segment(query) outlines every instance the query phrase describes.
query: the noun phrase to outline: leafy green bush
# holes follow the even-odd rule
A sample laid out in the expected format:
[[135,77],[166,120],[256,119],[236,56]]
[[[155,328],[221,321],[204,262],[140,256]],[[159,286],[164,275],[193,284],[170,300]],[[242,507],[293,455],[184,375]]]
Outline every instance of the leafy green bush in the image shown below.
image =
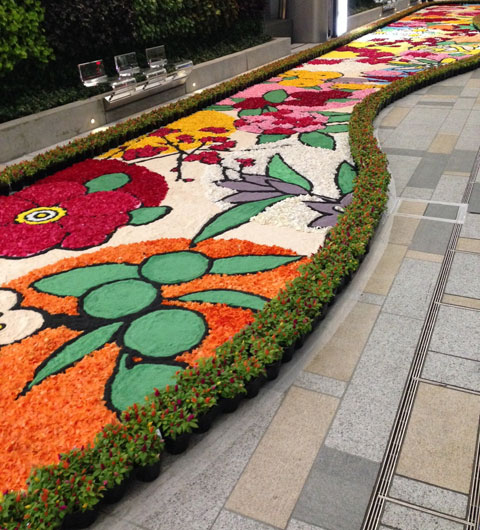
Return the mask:
[[0,75],[13,69],[16,63],[29,57],[35,58],[41,61],[47,61],[51,56],[51,52],[44,35],[41,26],[44,16],[44,10],[38,0],[3,0],[0,4]]
[[41,0],[45,10],[45,29],[48,41],[58,59],[65,61],[77,63],[90,61],[102,57],[130,51],[134,46],[134,12],[132,6],[132,1],[116,0],[84,0],[80,2],[73,2],[69,0]]
[[203,41],[220,30],[231,26],[238,16],[238,6],[236,0],[133,0],[133,6],[135,13],[135,33],[138,42],[147,46],[161,43],[184,47],[187,39]]

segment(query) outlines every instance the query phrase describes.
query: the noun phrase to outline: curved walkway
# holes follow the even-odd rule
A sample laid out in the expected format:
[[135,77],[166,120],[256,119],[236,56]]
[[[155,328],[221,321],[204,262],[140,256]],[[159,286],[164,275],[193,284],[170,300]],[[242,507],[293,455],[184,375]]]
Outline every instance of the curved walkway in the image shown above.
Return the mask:
[[[480,171],[479,140],[480,120],[480,70],[420,90],[384,110],[377,120],[377,132],[383,149],[387,152],[393,179],[389,212],[359,273],[325,321],[274,383],[269,383],[255,400],[245,401],[235,415],[221,417],[211,432],[194,439],[195,446],[180,458],[165,456],[163,475],[152,485],[136,485],[122,503],[104,512],[94,530],[174,529],[203,530],[350,530],[371,529],[434,530],[466,530],[478,527],[478,477],[471,472],[478,467],[478,422],[480,411],[480,292],[478,278],[480,267]],[[374,486],[381,476],[381,487]]]

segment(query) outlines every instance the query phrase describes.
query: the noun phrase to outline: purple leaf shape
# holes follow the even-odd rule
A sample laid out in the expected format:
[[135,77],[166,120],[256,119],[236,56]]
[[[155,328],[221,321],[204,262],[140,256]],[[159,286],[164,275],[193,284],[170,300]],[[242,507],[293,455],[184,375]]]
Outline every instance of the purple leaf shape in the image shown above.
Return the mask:
[[229,189],[233,189],[239,191],[266,191],[270,189],[269,187],[251,183],[247,182],[234,180],[235,181],[222,181],[221,186]]
[[262,200],[281,196],[282,193],[275,191],[271,191],[267,192],[241,192],[237,194],[231,195],[223,199],[233,203],[243,203]]
[[351,202],[354,194],[350,193],[345,195],[339,200],[331,199],[326,202],[305,201],[305,204],[314,210],[322,214],[322,216],[318,217],[311,222],[308,226],[321,228],[322,227],[330,227],[336,224],[339,214],[344,212],[344,208]]
[[305,189],[300,186],[275,179],[269,178],[268,182],[272,187],[286,194],[295,195],[303,195],[309,193]]
[[269,186],[269,178],[263,175],[244,175],[244,179],[245,181],[264,186]]

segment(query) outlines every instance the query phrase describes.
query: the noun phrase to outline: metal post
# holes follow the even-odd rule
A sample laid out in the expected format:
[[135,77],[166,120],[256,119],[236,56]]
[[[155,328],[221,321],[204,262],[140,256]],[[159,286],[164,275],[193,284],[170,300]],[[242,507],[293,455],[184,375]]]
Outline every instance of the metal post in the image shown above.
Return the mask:
[[278,18],[283,20],[286,19],[286,12],[287,4],[287,0],[280,0],[279,5],[279,9]]

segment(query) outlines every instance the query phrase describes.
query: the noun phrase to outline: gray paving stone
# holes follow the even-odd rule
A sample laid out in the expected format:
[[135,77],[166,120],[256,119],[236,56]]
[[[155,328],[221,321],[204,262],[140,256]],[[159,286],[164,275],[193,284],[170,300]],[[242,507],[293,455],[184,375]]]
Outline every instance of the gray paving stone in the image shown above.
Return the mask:
[[233,530],[231,529],[240,530],[274,530],[274,527],[240,515],[224,509],[221,512],[210,530]]
[[389,496],[401,500],[436,511],[462,518],[466,517],[468,502],[468,496],[429,484],[404,477],[399,475],[395,475],[390,488]]
[[416,155],[408,155],[391,153],[390,151],[387,153],[389,170],[393,178],[394,178],[397,194],[401,194],[414,173],[421,159],[421,152],[416,152]]
[[440,133],[453,134],[457,135],[461,134],[469,116],[470,112],[469,110],[460,110],[452,109],[448,114],[445,120],[440,128]]
[[287,530],[323,530],[323,529],[315,525],[296,520],[297,519],[291,519],[286,529]]
[[422,99],[422,100],[418,102],[418,105],[426,106],[439,107],[453,107],[454,105],[453,101],[435,101],[426,99]]
[[379,467],[378,463],[324,446],[320,450],[294,510],[293,517],[298,520],[313,524],[322,527],[338,530],[359,530],[368,504],[371,492],[375,482]]
[[435,352],[429,352],[422,372],[422,377],[434,381],[457,386],[463,388],[480,391],[480,362]]
[[294,382],[295,385],[306,389],[341,398],[343,395],[347,386],[345,382],[339,380],[309,372],[302,371]]
[[413,186],[406,186],[401,194],[402,197],[406,198],[415,199],[430,200],[433,193],[432,189],[412,187]]
[[325,442],[329,446],[377,462],[381,462],[401,395],[422,326],[423,321],[382,312],[377,320],[335,417]]
[[474,79],[480,79],[480,68],[478,68],[471,73],[471,78]]
[[386,297],[383,295],[376,294],[364,292],[360,295],[359,302],[368,303],[370,304],[382,306],[384,302]]
[[427,152],[422,149],[414,149],[391,147],[385,147],[384,150],[388,155],[389,161],[390,164],[390,155],[393,155],[405,157],[421,157]]
[[447,248],[453,227],[453,223],[447,223],[440,221],[421,219],[409,248],[419,251],[437,254],[444,254]]
[[464,530],[464,526],[461,524],[410,508],[389,502],[385,504],[384,512],[382,516],[382,523],[392,527],[396,530]]
[[426,153],[419,163],[408,183],[409,187],[426,188],[435,189],[444,171],[449,160],[449,155],[432,153]]
[[480,361],[480,312],[463,308],[447,306],[440,306],[438,315],[430,345],[432,351],[454,355],[478,361]]
[[473,186],[473,188],[471,196],[469,202],[468,208],[467,210],[469,213],[480,214],[480,183],[476,182]]
[[438,83],[431,86],[427,89],[427,94],[444,95],[460,95],[463,89],[463,86],[449,86],[442,83]]
[[479,132],[480,126],[477,124],[473,125],[465,125],[459,137],[455,146],[455,149],[458,150],[476,151],[480,147]]
[[440,269],[440,263],[422,261],[406,258],[403,262],[399,270],[385,302],[383,306],[383,311],[390,313],[412,318],[421,319],[425,317]]
[[454,105],[454,109],[457,110],[470,110],[474,105],[476,101],[476,97],[461,97],[456,100],[456,101]]
[[445,293],[472,298],[480,299],[480,283],[479,279],[480,267],[480,254],[456,252],[455,254],[445,290]]
[[431,199],[438,201],[452,202],[461,203],[463,195],[468,182],[468,178],[452,175],[444,174],[440,179],[438,184],[433,193]]
[[480,214],[467,213],[464,224],[461,230],[461,237],[477,239],[480,239]]
[[[281,402],[283,395],[266,387],[256,399],[243,402],[239,410],[233,415],[219,417],[211,431],[195,440],[197,443],[180,457],[170,457],[168,468],[163,470],[159,478],[153,483],[133,489],[132,494],[117,505],[108,508],[114,517],[134,521],[139,525],[149,530],[181,529],[196,530],[208,530],[212,526],[249,460]],[[112,524],[103,528],[110,530],[116,527]]]
[[91,528],[95,530],[110,530],[113,528],[116,530],[144,530],[145,528],[127,520],[120,519],[116,519],[104,513],[101,513],[97,520]]
[[445,168],[445,172],[453,171],[456,172],[471,172],[477,153],[476,151],[470,150],[459,150],[455,149],[451,154],[449,159]]
[[457,218],[458,210],[458,206],[439,204],[435,204],[433,203],[428,205],[424,214],[425,217],[432,217],[450,219],[454,220]]

